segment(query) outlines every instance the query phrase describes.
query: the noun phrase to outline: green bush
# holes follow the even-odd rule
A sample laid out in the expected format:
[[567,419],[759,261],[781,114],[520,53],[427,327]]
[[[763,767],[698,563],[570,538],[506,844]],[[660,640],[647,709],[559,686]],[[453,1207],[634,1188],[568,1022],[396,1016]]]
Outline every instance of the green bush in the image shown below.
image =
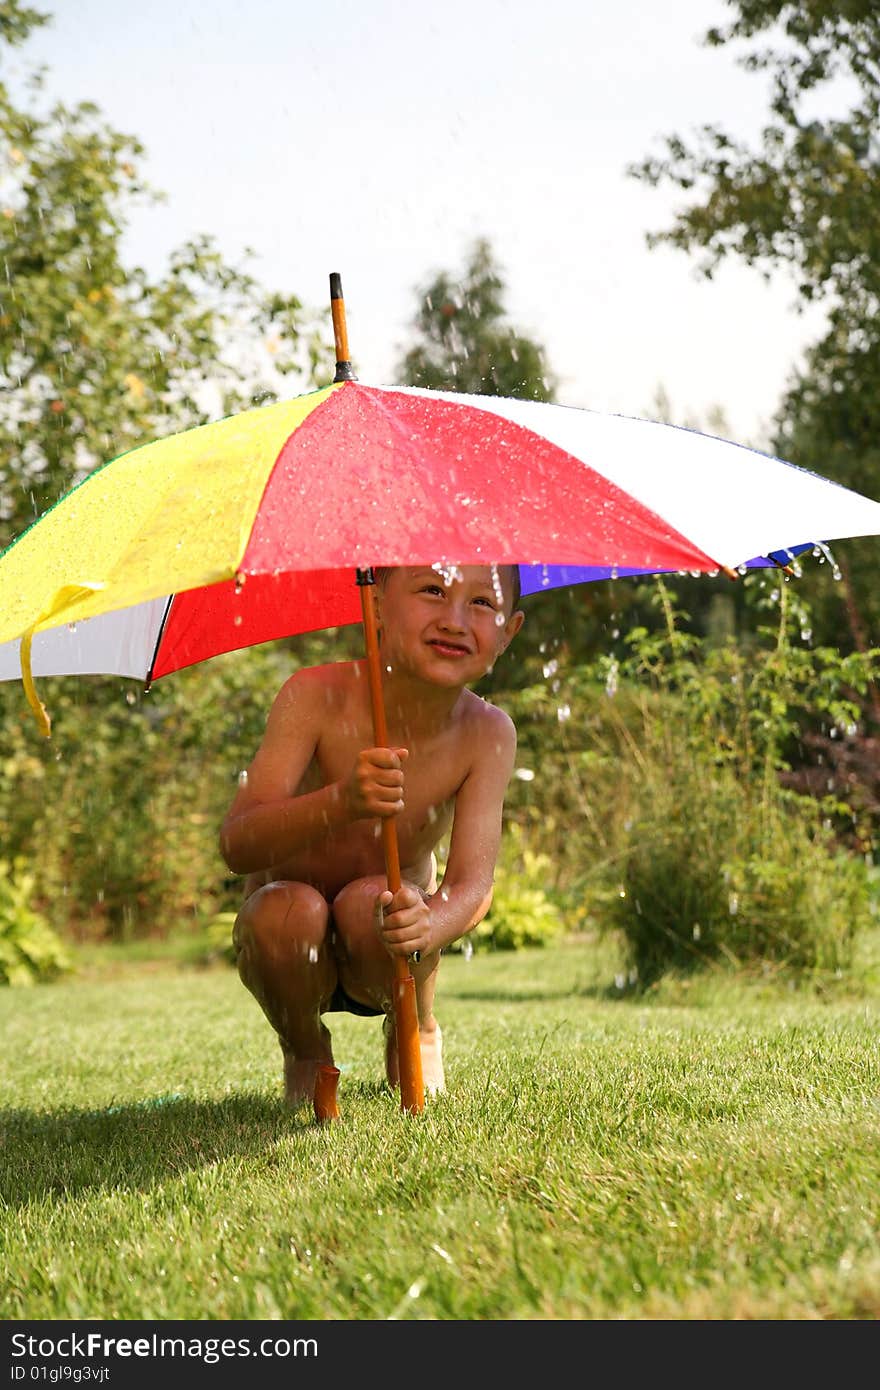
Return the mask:
[[719,960],[743,969],[759,962],[799,973],[843,971],[851,964],[855,934],[873,920],[869,873],[863,860],[837,850],[815,802],[780,793],[771,807],[757,811],[731,774],[692,764],[666,780],[643,784],[643,797],[620,868],[617,893],[610,895],[606,926],[621,932],[631,963],[631,978],[644,988],[670,970],[683,972]]
[[757,622],[745,641],[695,639],[664,580],[654,581],[660,624],[629,628],[615,651],[588,668],[559,658],[547,663],[546,682],[499,697],[518,725],[518,766],[524,777],[511,783],[506,810],[534,851],[552,857],[552,895],[565,904],[568,929],[619,932],[631,959],[630,979],[643,987],[669,970],[689,970],[712,961],[804,972],[845,970],[851,962],[855,933],[874,921],[869,863],[878,828],[862,813],[855,837],[853,809],[844,801],[796,795],[781,785],[805,729],[850,730],[860,719],[859,697],[878,670],[878,652],[841,657],[833,648],[810,646],[810,614],[776,575],[742,580]]
[[49,980],[72,969],[72,960],[61,941],[42,915],[29,905],[34,886],[34,878],[21,859],[11,863],[0,859],[0,984],[12,986],[29,986],[41,981]]

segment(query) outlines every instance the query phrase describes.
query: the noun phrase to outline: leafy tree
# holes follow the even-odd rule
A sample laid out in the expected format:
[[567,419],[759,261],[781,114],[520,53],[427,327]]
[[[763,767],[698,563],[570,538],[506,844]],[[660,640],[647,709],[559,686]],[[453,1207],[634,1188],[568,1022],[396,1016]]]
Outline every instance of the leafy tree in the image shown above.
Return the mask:
[[417,338],[397,365],[401,381],[428,388],[549,401],[554,399],[556,386],[543,347],[508,324],[504,302],[505,285],[488,240],[480,239],[473,244],[460,277],[442,270],[418,292],[420,303],[414,322]]
[[[199,237],[174,251],[166,274],[157,280],[122,262],[121,238],[135,202],[154,197],[138,170],[144,149],[136,139],[112,129],[89,101],[70,108],[46,100],[43,74],[32,73],[18,97],[0,82],[0,254],[4,267],[0,298],[0,540],[3,545],[97,463],[154,438],[274,397],[278,384],[291,372],[311,380],[331,359],[312,320],[296,297],[265,291],[244,268],[227,266],[209,237]],[[0,46],[22,43],[48,16],[9,0],[0,7]]]
[[[699,255],[698,268],[709,278],[723,259],[734,255],[766,276],[783,266],[795,276],[800,303],[819,302],[827,311],[827,328],[792,377],[778,413],[774,448],[782,455],[875,497],[880,493],[880,186],[880,15],[875,0],[852,0],[832,6],[825,0],[729,0],[733,18],[726,27],[709,30],[703,41],[709,45],[743,44],[738,61],[745,69],[770,75],[769,114],[757,148],[751,148],[716,126],[705,125],[691,146],[676,134],[665,139],[665,153],[636,165],[630,172],[653,185],[672,184],[687,196],[669,228],[650,235],[649,244],[665,243]],[[880,642],[880,599],[871,575],[876,563],[876,542],[847,541],[834,548],[843,583],[828,582],[830,564],[816,580],[816,620],[825,635],[840,634],[840,599],[844,598],[852,647],[863,651]],[[880,716],[876,690],[872,705]]]
[[[332,377],[333,349],[297,297],[268,291],[244,268],[228,266],[208,237],[200,237],[173,252],[166,272],[157,278],[122,261],[121,238],[137,200],[156,197],[139,172],[143,151],[138,141],[111,128],[90,102],[69,108],[50,101],[43,74],[32,73],[23,83],[0,82],[0,440],[0,546],[8,542],[80,477],[98,464],[145,441],[273,398],[290,375],[309,385]],[[6,860],[29,865],[35,903],[55,927],[89,934],[164,929],[224,902],[224,870],[216,849],[216,818],[231,794],[229,760],[238,718],[251,730],[266,712],[268,683],[281,684],[279,652],[258,659],[194,670],[142,702],[126,681],[96,677],[46,683],[50,706],[59,714],[52,746],[37,733],[17,685],[0,686],[0,811]],[[50,17],[12,0],[0,0],[0,60]]]

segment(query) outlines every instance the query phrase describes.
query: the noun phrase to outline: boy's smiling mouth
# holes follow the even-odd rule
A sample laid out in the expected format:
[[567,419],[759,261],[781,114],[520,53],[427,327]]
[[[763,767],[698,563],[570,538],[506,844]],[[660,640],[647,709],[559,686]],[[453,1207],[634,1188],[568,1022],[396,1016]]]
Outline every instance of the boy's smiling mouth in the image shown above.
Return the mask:
[[444,639],[428,639],[428,645],[441,654],[457,657],[470,655],[470,649],[466,646],[462,644],[448,641]]

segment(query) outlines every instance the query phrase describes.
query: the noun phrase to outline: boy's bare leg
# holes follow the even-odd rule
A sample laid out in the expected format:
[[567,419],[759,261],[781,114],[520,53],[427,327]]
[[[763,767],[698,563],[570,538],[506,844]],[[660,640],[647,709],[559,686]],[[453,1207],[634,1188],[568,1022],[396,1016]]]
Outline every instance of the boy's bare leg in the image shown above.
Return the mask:
[[276,881],[258,889],[243,904],[232,932],[240,978],[257,1000],[278,1035],[284,1056],[285,1100],[292,1106],[313,1100],[318,1063],[333,1062],[330,1034],[320,1019],[320,1007],[332,994],[338,974],[329,941],[329,907],[323,896],[307,884]]
[[[411,962],[409,968],[415,980],[420,1032],[420,1048],[422,1063],[423,1083],[427,1093],[434,1094],[445,1090],[445,1081],[442,1054],[442,1033],[433,1015],[433,1003],[440,958],[440,951],[422,958],[418,965]],[[388,1010],[383,1027],[385,1040],[386,1074],[390,1085],[399,1085],[399,1063],[393,1010]],[[493,894],[491,889],[480,905],[470,925],[469,930],[483,920],[491,905]],[[423,1017],[433,1020],[433,1028],[423,1031],[422,1022]]]
[[[409,969],[415,981],[416,1002],[419,1021],[419,1037],[423,1084],[426,1094],[437,1094],[446,1089],[442,1055],[442,1032],[433,1012],[434,997],[440,961],[439,951],[422,958],[418,965],[410,961]],[[399,1060],[396,1033],[396,1022],[393,1006],[386,1009],[383,1026],[386,1076],[391,1087],[399,1086]]]
[[[333,916],[336,928],[337,958],[340,983],[350,996],[384,1011],[385,1063],[387,1079],[392,1086],[399,1086],[399,1064],[394,1026],[393,993],[394,970],[392,960],[377,931],[376,898],[386,887],[386,878],[376,876],[355,881],[342,890],[333,902]],[[443,1090],[445,1085],[442,1058],[442,1034],[434,1014],[434,999],[440,955],[438,950],[422,958],[418,965],[411,963],[409,967],[414,978],[424,1087],[427,1093],[435,1094]]]

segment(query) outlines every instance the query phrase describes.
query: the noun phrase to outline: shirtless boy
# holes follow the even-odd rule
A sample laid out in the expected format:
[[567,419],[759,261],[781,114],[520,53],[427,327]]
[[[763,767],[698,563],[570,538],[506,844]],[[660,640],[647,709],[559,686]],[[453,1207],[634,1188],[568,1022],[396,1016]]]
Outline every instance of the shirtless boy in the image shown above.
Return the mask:
[[[384,1016],[386,1076],[392,1087],[399,1083],[392,994],[394,954],[408,958],[415,985],[424,1089],[428,1096],[444,1089],[441,1032],[433,1012],[441,951],[477,925],[488,911],[501,835],[503,798],[515,763],[516,733],[510,718],[467,688],[488,672],[522,626],[517,567],[468,566],[444,574],[431,567],[378,570],[371,591],[377,609],[388,748],[375,748],[365,661],[301,669],[287,680],[271,706],[264,737],[223,821],[219,845],[227,866],[245,878],[245,898],[233,929],[240,976],[278,1034],[284,1058],[285,1099],[292,1107],[313,1100],[318,1063],[332,1063],[331,1036],[321,1016],[336,1010]],[[402,886],[394,896],[388,891],[380,820],[388,816],[396,820]],[[451,830],[446,870],[438,885],[434,849]]]

